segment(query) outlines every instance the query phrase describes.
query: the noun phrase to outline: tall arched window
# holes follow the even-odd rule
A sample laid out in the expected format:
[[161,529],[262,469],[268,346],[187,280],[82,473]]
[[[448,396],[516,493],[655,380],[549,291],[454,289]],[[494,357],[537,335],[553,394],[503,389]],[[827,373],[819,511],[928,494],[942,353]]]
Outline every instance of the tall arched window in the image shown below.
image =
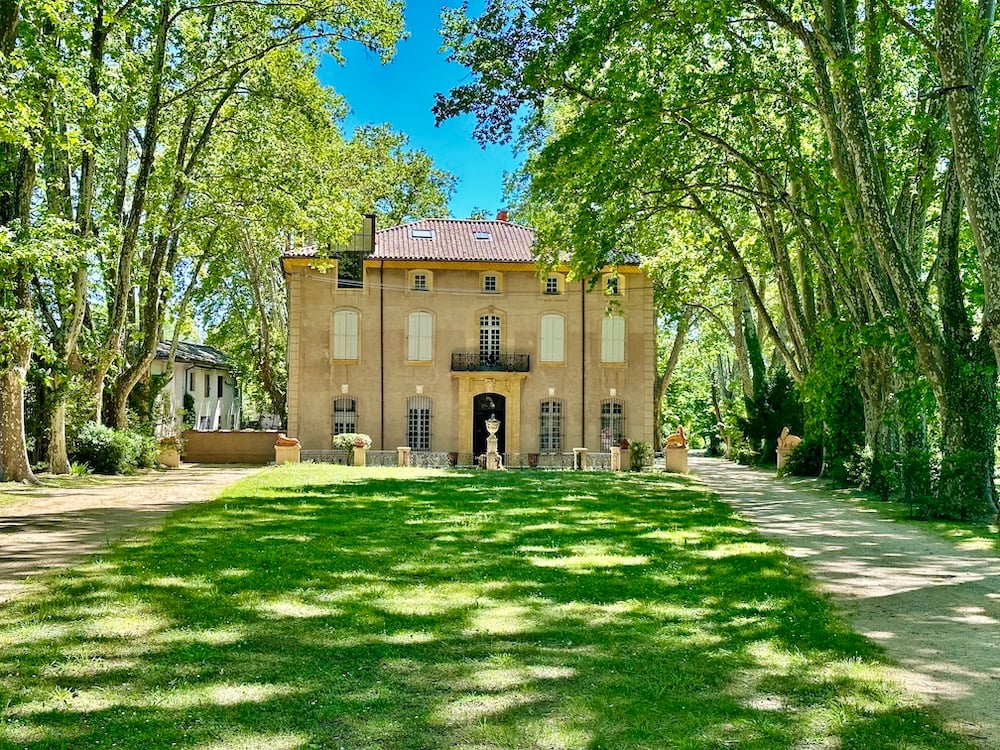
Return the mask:
[[407,444],[414,451],[426,451],[430,449],[431,422],[431,398],[423,396],[415,396],[407,399]]
[[407,361],[432,361],[433,349],[433,317],[429,312],[418,311],[408,314]]
[[601,362],[608,363],[625,363],[625,318],[616,314],[602,319],[601,352]]
[[332,434],[357,433],[357,401],[352,397],[344,396],[333,399]]
[[601,450],[605,452],[610,451],[611,447],[618,445],[625,434],[624,402],[619,399],[609,399],[601,402],[600,438]]
[[539,442],[539,453],[559,453],[562,449],[562,421],[561,417],[562,403],[558,400],[548,400],[540,403]]
[[333,359],[346,360],[358,360],[358,328],[359,316],[356,311],[348,309],[341,309],[334,312],[333,325]]
[[541,321],[540,350],[540,361],[545,362],[561,362],[565,361],[564,344],[564,317],[557,314],[547,314],[542,316]]

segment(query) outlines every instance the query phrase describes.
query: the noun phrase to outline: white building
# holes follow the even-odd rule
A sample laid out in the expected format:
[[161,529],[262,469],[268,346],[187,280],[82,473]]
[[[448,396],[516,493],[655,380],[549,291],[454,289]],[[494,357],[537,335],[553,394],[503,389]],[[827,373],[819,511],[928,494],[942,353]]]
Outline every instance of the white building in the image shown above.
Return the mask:
[[[158,408],[160,424],[172,422],[178,431],[184,429],[185,421],[195,429],[207,431],[240,428],[240,402],[237,380],[226,355],[213,347],[189,342],[179,342],[176,349],[171,378],[164,386]],[[150,376],[166,374],[171,342],[160,342],[150,370]]]

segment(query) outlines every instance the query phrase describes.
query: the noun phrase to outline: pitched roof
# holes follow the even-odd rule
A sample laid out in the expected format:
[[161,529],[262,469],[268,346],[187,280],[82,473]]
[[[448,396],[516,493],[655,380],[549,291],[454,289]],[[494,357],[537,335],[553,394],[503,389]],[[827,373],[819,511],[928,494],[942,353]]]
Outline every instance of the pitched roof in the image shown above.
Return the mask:
[[[421,220],[376,231],[374,252],[366,257],[370,260],[501,262],[535,263],[536,257],[533,248],[535,237],[533,229],[506,221],[426,218]],[[281,256],[285,259],[320,257],[324,254],[315,245],[286,250]],[[624,252],[613,261],[621,265],[639,265],[639,259],[634,253]]]
[[[211,346],[189,342],[180,341],[177,346],[175,357],[176,362],[198,365],[219,369],[227,369],[232,365],[224,353]],[[155,359],[168,359],[171,342],[161,341],[157,347]]]
[[534,231],[527,227],[503,221],[442,219],[423,219],[412,223],[387,228],[376,232],[375,251],[370,257],[375,260],[482,261],[535,263],[533,249]]

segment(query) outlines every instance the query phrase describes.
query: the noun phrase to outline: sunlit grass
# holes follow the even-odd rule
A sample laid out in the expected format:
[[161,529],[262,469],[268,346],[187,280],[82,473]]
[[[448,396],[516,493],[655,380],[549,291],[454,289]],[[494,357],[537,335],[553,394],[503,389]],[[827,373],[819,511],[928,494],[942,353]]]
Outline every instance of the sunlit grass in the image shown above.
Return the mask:
[[642,474],[399,471],[303,465],[279,467],[243,481],[217,501],[170,515],[163,529],[47,580],[43,588],[0,609],[0,748],[190,748],[201,750],[332,748],[400,750],[623,749],[931,748],[948,750],[968,747],[895,683],[876,646],[847,630],[790,559],[732,515],[728,508],[679,478]]

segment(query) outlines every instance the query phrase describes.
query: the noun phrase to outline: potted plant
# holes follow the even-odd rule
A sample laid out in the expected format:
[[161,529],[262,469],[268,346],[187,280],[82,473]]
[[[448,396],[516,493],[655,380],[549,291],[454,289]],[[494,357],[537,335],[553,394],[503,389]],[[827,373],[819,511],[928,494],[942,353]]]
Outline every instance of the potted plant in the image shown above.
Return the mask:
[[177,434],[162,436],[158,442],[158,449],[157,462],[162,465],[168,468],[179,468],[180,462],[180,456],[183,450],[183,439]]

